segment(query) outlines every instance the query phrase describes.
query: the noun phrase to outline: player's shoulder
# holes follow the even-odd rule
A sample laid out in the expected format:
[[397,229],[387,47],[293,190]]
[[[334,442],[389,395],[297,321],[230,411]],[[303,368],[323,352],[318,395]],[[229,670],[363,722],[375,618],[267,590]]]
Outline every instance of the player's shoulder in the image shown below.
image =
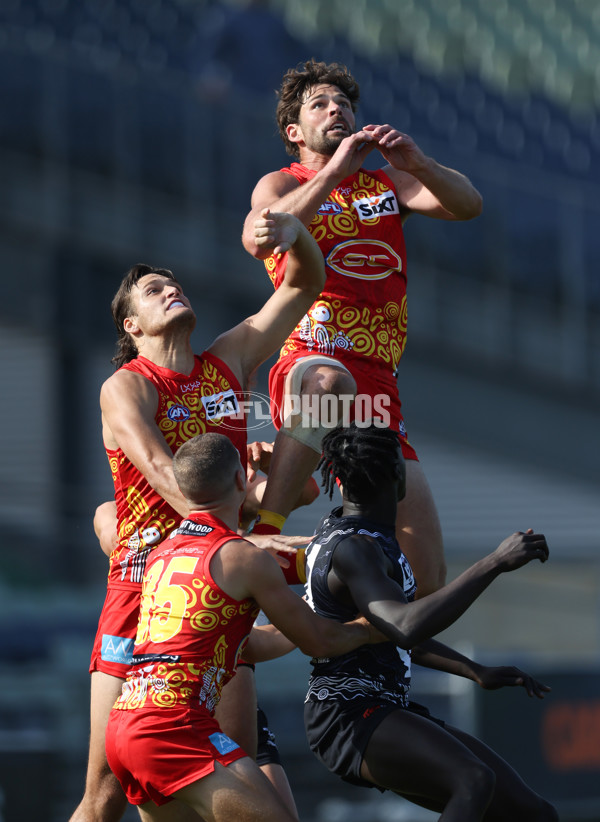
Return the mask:
[[101,385],[101,395],[109,393],[115,390],[118,390],[119,386],[125,385],[128,381],[122,374],[126,373],[119,369],[106,378]]
[[358,531],[342,536],[336,544],[334,556],[334,564],[338,566],[342,565],[349,569],[354,568],[363,569],[366,563],[381,561],[385,563],[385,555],[380,544],[376,538],[370,534]]
[[147,382],[147,379],[139,372],[125,367],[121,367],[108,377],[102,384],[102,389],[106,388],[110,390],[122,386],[135,384],[141,381]]
[[253,563],[263,552],[259,549],[248,540],[236,535],[232,532],[229,538],[224,540],[218,549],[223,559],[233,559],[237,564],[246,563]]
[[257,581],[263,581],[278,571],[278,564],[268,551],[260,548],[248,540],[232,536],[229,540],[223,542],[218,551],[219,560],[226,575],[232,581],[237,580],[252,584]]
[[100,397],[101,406],[114,400],[121,404],[129,400],[144,401],[148,400],[154,402],[156,398],[156,388],[150,380],[141,373],[124,368],[119,368],[101,384]]
[[261,177],[254,188],[253,197],[254,199],[268,193],[274,194],[279,197],[292,190],[300,186],[300,181],[287,169],[280,169],[269,172]]

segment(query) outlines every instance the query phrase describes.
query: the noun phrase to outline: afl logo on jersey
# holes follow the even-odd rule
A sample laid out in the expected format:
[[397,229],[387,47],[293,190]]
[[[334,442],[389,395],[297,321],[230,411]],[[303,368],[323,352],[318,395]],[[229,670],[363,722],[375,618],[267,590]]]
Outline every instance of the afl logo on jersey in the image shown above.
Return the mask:
[[335,246],[326,258],[326,264],[342,275],[368,280],[383,279],[393,273],[402,271],[402,259],[386,242],[375,240],[348,240]]
[[181,422],[186,420],[190,417],[191,413],[189,409],[184,406],[177,404],[173,404],[168,410],[167,414],[170,420],[174,422]]
[[338,214],[342,212],[343,208],[337,203],[331,200],[327,200],[322,204],[317,213],[325,215],[332,214]]

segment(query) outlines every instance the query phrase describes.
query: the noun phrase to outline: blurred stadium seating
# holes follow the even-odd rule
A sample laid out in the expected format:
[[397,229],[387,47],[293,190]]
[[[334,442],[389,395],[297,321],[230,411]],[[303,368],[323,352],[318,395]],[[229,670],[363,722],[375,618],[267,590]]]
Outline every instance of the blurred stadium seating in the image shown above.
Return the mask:
[[[501,162],[504,194],[502,229],[511,251],[505,281],[560,299],[565,284],[560,277],[561,196],[578,190],[583,227],[596,224],[600,161],[600,12],[592,0],[505,0],[492,4],[477,0],[355,0],[350,16],[346,0],[272,1],[266,4],[306,46],[306,53],[346,60],[361,82],[363,121],[392,120],[422,143],[464,166],[466,155],[476,177],[480,168],[484,178]],[[0,57],[6,103],[0,113],[0,149],[29,153],[180,197],[210,196],[215,208],[244,211],[255,169],[269,168],[272,154],[271,88],[265,88],[265,105],[254,118],[244,98],[237,109],[218,87],[220,64],[210,63],[219,34],[241,3],[204,0],[107,0],[8,0],[3,5]],[[584,230],[585,301],[596,309],[600,306],[599,274],[594,264],[598,232]],[[455,233],[463,270],[486,277],[479,242]],[[238,140],[228,158],[215,131],[207,132],[213,118],[227,133],[251,126],[252,152]],[[429,262],[447,267],[458,251],[443,242],[429,252]],[[267,55],[255,71],[258,77],[271,66]],[[243,86],[243,77],[234,77],[232,95]],[[215,87],[207,89],[206,80],[212,70]],[[229,178],[216,185],[215,175],[229,174]],[[240,175],[246,187],[231,184]]]

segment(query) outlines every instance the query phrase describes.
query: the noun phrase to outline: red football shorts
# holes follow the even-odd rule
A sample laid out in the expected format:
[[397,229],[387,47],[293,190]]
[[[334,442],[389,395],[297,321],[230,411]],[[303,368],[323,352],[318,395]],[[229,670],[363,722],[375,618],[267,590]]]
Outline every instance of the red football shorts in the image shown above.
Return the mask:
[[[322,365],[328,360],[350,372],[357,385],[356,400],[349,410],[349,420],[380,418],[385,425],[398,432],[404,459],[418,461],[417,454],[408,441],[405,425],[401,412],[401,403],[398,393],[396,378],[382,369],[360,367],[355,364],[319,355],[318,360]],[[284,396],[287,375],[298,361],[304,358],[288,356],[280,359],[271,369],[269,377],[269,391],[271,403],[271,413],[274,425],[279,430],[283,422]],[[287,390],[294,382],[293,378],[288,381]],[[300,392],[296,386],[293,392]]]
[[130,667],[137,627],[141,592],[141,588],[126,589],[109,586],[99,621],[90,663],[90,672],[99,671],[125,679]]
[[175,792],[212,773],[217,762],[224,766],[246,756],[246,752],[222,732],[216,720],[206,711],[199,710],[191,711],[187,708],[111,710],[106,731],[106,752],[109,766],[119,781],[131,804],[140,805],[152,800],[157,806],[169,802]]

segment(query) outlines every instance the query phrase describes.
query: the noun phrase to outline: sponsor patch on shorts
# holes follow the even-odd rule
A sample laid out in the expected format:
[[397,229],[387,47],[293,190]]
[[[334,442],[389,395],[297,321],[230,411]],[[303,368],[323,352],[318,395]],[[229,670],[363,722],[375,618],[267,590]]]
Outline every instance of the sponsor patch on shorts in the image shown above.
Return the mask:
[[132,664],[134,643],[134,639],[102,634],[101,660],[123,664]]
[[208,737],[210,741],[220,754],[224,755],[238,748],[240,746],[222,732],[215,732]]

